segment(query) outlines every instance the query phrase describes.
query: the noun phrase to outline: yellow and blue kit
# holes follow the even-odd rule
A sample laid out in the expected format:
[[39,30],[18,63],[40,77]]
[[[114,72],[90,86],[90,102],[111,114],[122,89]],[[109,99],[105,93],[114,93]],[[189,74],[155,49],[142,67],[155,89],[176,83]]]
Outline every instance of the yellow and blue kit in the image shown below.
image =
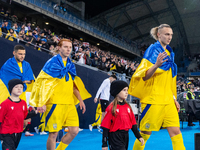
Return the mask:
[[68,57],[67,62],[62,62],[62,57],[58,54],[47,61],[37,78],[35,83],[34,83],[32,92],[30,98],[30,105],[37,107],[41,107],[46,104],[46,110],[44,114],[45,118],[45,130],[51,132],[57,132],[64,127],[69,126],[79,126],[79,121],[77,111],[75,105],[79,103],[79,101],[73,93],[73,89],[74,83],[79,91],[82,99],[84,100],[91,97],[91,96],[86,89],[82,81],[76,74],[76,70],[74,65]]
[[[158,131],[162,128],[171,127],[179,127],[179,119],[178,112],[175,105],[174,98],[177,98],[176,84],[177,66],[174,62],[174,54],[172,50],[169,45],[167,45],[165,51],[158,40],[157,42],[153,44],[146,50],[142,60],[136,71],[132,77],[129,87],[129,94],[134,96],[140,99],[142,110],[140,121],[140,131]],[[169,55],[163,60],[169,59],[161,65],[155,72],[151,78],[145,81],[142,78],[146,76],[146,72],[156,63],[158,54],[165,52]],[[173,150],[185,150],[183,142],[182,135],[181,133],[170,138],[173,146]],[[145,144],[142,147],[140,141],[136,139],[135,144],[134,142],[133,150],[144,150]],[[141,133],[145,143],[148,139],[151,135]]]
[[[142,110],[140,126],[140,130],[145,131],[158,131],[162,127],[168,127],[172,126],[175,127],[179,127],[179,120],[178,113],[176,109],[173,97],[177,97],[176,86],[177,65],[174,62],[174,54],[171,48],[167,44],[166,50],[164,50],[158,40],[156,43],[151,45],[146,51],[142,60],[136,71],[132,77],[129,87],[129,94],[139,98],[142,105]],[[144,82],[143,78],[146,74],[147,69],[148,70],[156,63],[158,54],[163,52],[167,52],[168,56],[164,59],[169,59],[160,66],[155,72],[153,76],[149,79]],[[170,109],[170,112],[165,109]]]
[[99,102],[96,109],[95,121],[92,125],[94,128],[94,126],[98,126],[101,125],[101,115],[102,117],[101,105]]
[[[13,56],[13,58],[8,59],[1,68],[0,73],[0,103],[1,103],[10,96],[10,94],[8,88],[8,84],[9,80],[14,79],[19,79],[23,81],[29,80],[27,81],[32,81],[36,80],[34,78],[33,72],[29,63],[25,61],[25,60],[19,63],[18,64],[16,60]],[[26,101],[26,93],[24,92],[31,92],[32,88],[32,84],[25,84],[24,82],[24,87],[23,91],[24,91],[20,97],[22,99]]]

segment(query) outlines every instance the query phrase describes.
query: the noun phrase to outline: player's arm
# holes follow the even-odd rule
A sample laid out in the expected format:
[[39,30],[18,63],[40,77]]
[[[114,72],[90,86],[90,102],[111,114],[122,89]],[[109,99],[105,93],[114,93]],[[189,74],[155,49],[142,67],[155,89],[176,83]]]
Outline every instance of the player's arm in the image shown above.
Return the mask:
[[80,102],[80,110],[81,108],[83,115],[85,113],[86,109],[86,107],[80,95],[80,93],[76,85],[75,84],[74,82],[73,87],[73,92],[74,94]]
[[103,128],[103,132],[102,141],[102,150],[108,150],[108,143],[107,145],[108,141],[108,137],[109,129],[105,128]]
[[147,71],[145,77],[143,77],[144,82],[145,81],[151,78],[157,69],[158,68],[165,62],[168,60],[166,59],[167,60],[162,60],[168,56],[166,52],[162,52],[164,53],[159,53],[159,55],[158,55],[156,63],[148,70]]
[[96,103],[99,96],[103,89],[107,86],[108,86],[108,83],[104,80],[100,87],[99,88],[95,97],[94,102]]

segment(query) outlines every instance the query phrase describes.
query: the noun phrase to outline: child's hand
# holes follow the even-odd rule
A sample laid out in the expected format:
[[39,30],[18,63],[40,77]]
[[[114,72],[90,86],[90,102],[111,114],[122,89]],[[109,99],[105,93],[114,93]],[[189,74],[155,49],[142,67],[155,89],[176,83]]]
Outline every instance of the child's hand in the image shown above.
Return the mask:
[[139,138],[139,141],[142,143],[141,146],[145,145],[144,144],[144,139],[143,138]]
[[102,147],[102,150],[108,150],[108,147]]

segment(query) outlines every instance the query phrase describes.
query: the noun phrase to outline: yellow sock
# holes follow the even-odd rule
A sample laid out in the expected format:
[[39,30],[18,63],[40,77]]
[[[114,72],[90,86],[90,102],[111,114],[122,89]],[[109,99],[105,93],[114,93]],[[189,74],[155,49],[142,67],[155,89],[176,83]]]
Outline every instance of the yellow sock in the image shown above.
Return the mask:
[[147,139],[148,140],[150,136],[151,135],[140,133],[142,137],[144,140],[144,144],[145,145],[141,146],[141,142],[137,139],[135,141],[133,148],[133,150],[144,150]]
[[182,134],[181,133],[172,137],[171,138],[172,143],[173,147],[173,150],[185,150],[184,144],[183,141]]
[[62,140],[56,149],[57,150],[65,150],[66,149],[68,145],[64,143],[63,144]]

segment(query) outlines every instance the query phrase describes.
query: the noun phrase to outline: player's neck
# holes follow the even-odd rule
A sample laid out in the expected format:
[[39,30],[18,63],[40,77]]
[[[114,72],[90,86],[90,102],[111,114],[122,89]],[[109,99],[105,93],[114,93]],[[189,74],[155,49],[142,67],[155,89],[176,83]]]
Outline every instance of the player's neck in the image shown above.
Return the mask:
[[13,93],[10,97],[11,100],[15,102],[21,101],[20,100],[19,96],[13,95]]
[[60,55],[63,61],[67,61],[68,57],[66,57],[61,54]]
[[160,43],[164,50],[165,50],[167,45],[161,42]]

